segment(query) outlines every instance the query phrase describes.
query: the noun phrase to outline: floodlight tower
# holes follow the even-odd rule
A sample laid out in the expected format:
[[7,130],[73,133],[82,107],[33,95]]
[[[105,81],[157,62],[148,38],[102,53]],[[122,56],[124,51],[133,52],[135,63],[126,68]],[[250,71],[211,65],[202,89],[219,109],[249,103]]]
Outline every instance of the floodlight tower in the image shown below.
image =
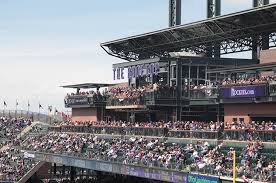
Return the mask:
[[169,27],[174,27],[172,26],[180,25],[181,23],[181,0],[169,0]]
[[[207,18],[211,18],[222,15],[221,14],[221,0],[207,0]],[[206,48],[206,56],[211,57],[220,58],[220,42],[218,42],[216,43],[210,47]]]
[[[265,33],[261,35],[257,35],[253,37],[252,38],[252,58],[255,59],[259,59],[260,57],[260,51],[261,47],[260,42],[260,38],[262,41],[262,49],[264,50],[269,49],[269,33]],[[269,0],[253,0],[253,7],[258,7],[262,6],[267,5],[269,4]]]

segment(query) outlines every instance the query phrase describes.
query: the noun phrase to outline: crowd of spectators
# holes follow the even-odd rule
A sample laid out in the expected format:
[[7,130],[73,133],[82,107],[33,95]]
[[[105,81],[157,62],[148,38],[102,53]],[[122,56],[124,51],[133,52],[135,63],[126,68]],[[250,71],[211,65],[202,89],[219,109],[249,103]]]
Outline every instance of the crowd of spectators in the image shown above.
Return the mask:
[[[43,136],[30,138],[24,146],[27,150],[43,152],[65,154],[75,156],[79,156],[91,159],[119,162],[123,164],[139,165],[143,165],[151,167],[158,167],[170,169],[170,168],[179,170],[194,171],[202,172],[203,170],[208,171],[213,174],[231,176],[232,171],[233,147],[224,152],[221,144],[212,148],[207,142],[198,142],[195,144],[182,144],[170,143],[157,139],[146,139],[142,137],[132,137],[128,139],[117,138],[113,139],[101,139],[92,134],[78,134],[56,133],[50,133]],[[249,178],[260,180],[266,180],[275,175],[276,168],[275,163],[262,154],[263,145],[260,141],[255,143],[250,143],[237,154],[237,168],[238,176],[240,177],[244,175]]]
[[165,97],[174,96],[175,94],[175,87],[172,87],[158,83],[153,83],[155,84],[144,84],[143,86],[135,87],[127,87],[117,86],[111,87],[102,91],[102,92],[98,90],[96,91],[92,90],[88,91],[83,91],[76,93],[67,93],[66,97],[65,98],[65,103],[68,103],[68,99],[70,99],[70,97],[79,96],[87,96],[93,98],[94,102],[96,100],[106,100],[107,98],[111,100],[112,104],[112,105],[119,104],[130,103],[136,105],[137,105],[142,101],[145,94],[145,93],[150,92],[156,92],[157,96],[167,96]]
[[149,85],[145,85],[137,88],[131,87],[114,87],[109,90],[108,95],[115,99],[130,99],[137,98],[141,96],[146,92],[153,91],[154,89],[154,85],[150,84]]
[[251,85],[264,84],[272,81],[276,81],[276,75],[271,75],[273,76],[257,76],[244,78],[230,79],[229,78],[225,79],[221,82],[221,85]]
[[27,126],[31,125],[31,120],[29,119],[21,118],[23,117],[18,118],[8,117],[4,116],[0,117],[0,129],[1,127],[0,134],[0,145],[1,143],[0,152],[0,181],[18,181],[26,172],[32,168],[34,161],[30,159],[24,157],[23,153],[15,147],[19,145],[20,145],[20,140],[18,136],[22,131]]
[[3,145],[8,143],[16,139],[17,135],[21,132],[23,128],[31,124],[31,120],[23,118],[2,117],[0,117],[0,118],[0,136],[1,140],[0,143]]
[[239,121],[235,121],[237,122],[226,123],[224,127],[225,129],[238,130],[252,130],[267,131],[276,130],[276,122],[272,121],[252,121],[248,123],[241,122]]
[[86,126],[90,127],[97,126],[111,127],[132,128],[167,128],[170,130],[200,130],[213,131],[217,131],[221,129],[223,125],[223,122],[212,122],[214,121],[207,122],[201,121],[197,121],[193,120],[195,121],[168,121],[170,122],[161,121],[151,122],[153,121],[147,122],[137,122],[117,121],[92,121],[80,122],[78,121],[74,122],[70,121],[66,121],[60,125],[67,126],[65,125],[78,126]]
[[82,153],[88,158],[97,158],[114,161],[119,161],[126,164],[139,164],[137,163],[146,164],[152,166],[159,166],[164,167],[184,165],[189,157],[196,159],[195,155],[197,151],[206,152],[209,150],[209,145],[207,142],[203,144],[199,144],[195,146],[191,144],[184,146],[177,144],[169,144],[163,141],[156,139],[149,140],[142,137],[138,138],[133,137],[126,139],[117,138],[108,140],[100,139],[96,136],[92,134],[78,134],[56,133],[50,133],[43,136],[29,138],[24,146],[28,150],[39,151],[53,153],[61,153],[71,155],[75,155],[78,153]]
[[70,97],[79,96],[86,96],[94,99],[92,100],[95,101],[104,101],[106,98],[107,90],[105,90],[102,92],[101,93],[98,89],[97,91],[92,90],[90,91],[83,92],[73,93],[67,93],[67,94],[64,100],[66,105],[68,103],[68,99],[70,99]]
[[190,85],[183,88],[186,92],[189,88],[190,91],[195,92],[203,91],[207,92],[207,94],[211,95],[212,89],[213,88],[214,88],[221,85],[224,86],[231,86],[248,85],[252,85],[265,84],[274,81],[276,81],[276,75],[272,75],[274,76],[258,76],[233,79],[234,78],[226,78],[222,80],[215,81],[209,82],[204,83],[206,84],[190,84]]
[[23,153],[19,150],[14,148],[9,148],[0,152],[0,180],[3,181],[17,181],[33,167],[35,163],[34,160],[27,158],[25,158]]
[[240,122],[233,122],[229,123],[210,121],[195,121],[197,120],[189,121],[170,121],[166,122],[161,120],[162,121],[151,122],[153,121],[145,122],[113,121],[99,121],[73,122],[69,121],[65,122],[60,125],[55,127],[51,127],[54,131],[65,132],[93,133],[98,134],[130,135],[155,136],[166,137],[185,138],[208,139],[220,139],[233,140],[244,141],[259,140],[267,142],[271,142],[276,140],[276,122],[272,121],[252,121],[248,123]]
[[231,147],[225,154],[222,150],[222,146],[219,145],[201,157],[199,161],[195,165],[199,170],[205,169],[209,169],[214,170],[214,173],[218,175],[223,175],[232,176],[232,172],[233,168],[232,166],[233,158],[233,151],[235,150],[237,154],[236,157],[237,167],[236,165],[237,176],[240,177],[244,176],[250,179],[260,180],[265,181],[275,179],[276,170],[276,166],[275,161],[271,161],[271,158],[266,157],[262,152],[263,148],[263,144],[257,140],[257,142],[248,144],[242,149],[239,151]]

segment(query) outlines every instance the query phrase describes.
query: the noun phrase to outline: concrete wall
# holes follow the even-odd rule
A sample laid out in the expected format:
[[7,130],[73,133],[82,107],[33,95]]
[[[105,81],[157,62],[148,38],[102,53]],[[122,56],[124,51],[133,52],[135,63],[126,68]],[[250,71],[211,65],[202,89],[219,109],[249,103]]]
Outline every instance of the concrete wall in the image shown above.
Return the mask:
[[72,108],[72,121],[97,121],[98,119],[98,115],[97,108]]
[[276,49],[270,49],[268,50],[262,50],[260,54],[260,62],[261,64],[265,63],[269,63],[276,62]]
[[263,103],[259,104],[225,104],[224,107],[224,111],[225,115],[224,120],[226,122],[232,122],[233,120],[233,118],[244,118],[244,121],[247,123],[251,120],[249,116],[249,114],[269,114],[275,114],[276,116],[276,103]]

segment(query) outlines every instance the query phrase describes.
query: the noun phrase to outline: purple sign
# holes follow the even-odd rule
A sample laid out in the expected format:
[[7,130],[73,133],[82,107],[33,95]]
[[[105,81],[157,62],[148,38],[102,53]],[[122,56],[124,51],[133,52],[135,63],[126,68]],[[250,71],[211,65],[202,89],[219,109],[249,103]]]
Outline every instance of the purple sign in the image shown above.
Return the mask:
[[176,172],[163,171],[163,170],[147,168],[139,167],[132,167],[125,165],[127,166],[122,166],[121,173],[122,174],[134,176],[141,177],[158,180],[165,181],[167,181],[177,183],[187,183],[187,175],[186,173]]
[[[153,63],[149,64],[144,64],[133,66],[129,66],[127,69],[127,77],[130,78],[135,78],[140,77],[145,75],[147,76],[151,76],[158,73],[160,69],[159,67],[159,63]],[[126,78],[125,75],[125,68],[121,67],[123,68],[113,68],[113,78],[114,80],[118,80]]]
[[227,88],[222,88],[220,93],[222,98],[241,98],[258,97],[265,96],[266,94],[266,86],[264,85],[251,85],[247,86],[235,86]]

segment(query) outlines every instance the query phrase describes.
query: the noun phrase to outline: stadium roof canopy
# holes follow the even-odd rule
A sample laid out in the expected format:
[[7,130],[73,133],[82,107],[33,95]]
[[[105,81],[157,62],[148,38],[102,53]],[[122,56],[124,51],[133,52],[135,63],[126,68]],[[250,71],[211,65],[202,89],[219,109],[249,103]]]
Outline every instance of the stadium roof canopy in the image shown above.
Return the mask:
[[110,55],[131,61],[150,58],[167,56],[171,52],[187,51],[197,53],[197,54],[206,53],[209,47],[215,44],[221,44],[221,54],[225,54],[251,50],[253,42],[257,37],[260,42],[260,35],[267,34],[270,36],[270,46],[273,47],[276,43],[276,4],[272,4],[257,8],[221,16],[183,25],[168,28],[152,32],[108,42],[102,43],[101,47]]
[[113,86],[114,84],[97,83],[96,83],[85,83],[83,84],[68,85],[62,86],[60,87],[67,88],[82,89],[98,88],[105,87]]

